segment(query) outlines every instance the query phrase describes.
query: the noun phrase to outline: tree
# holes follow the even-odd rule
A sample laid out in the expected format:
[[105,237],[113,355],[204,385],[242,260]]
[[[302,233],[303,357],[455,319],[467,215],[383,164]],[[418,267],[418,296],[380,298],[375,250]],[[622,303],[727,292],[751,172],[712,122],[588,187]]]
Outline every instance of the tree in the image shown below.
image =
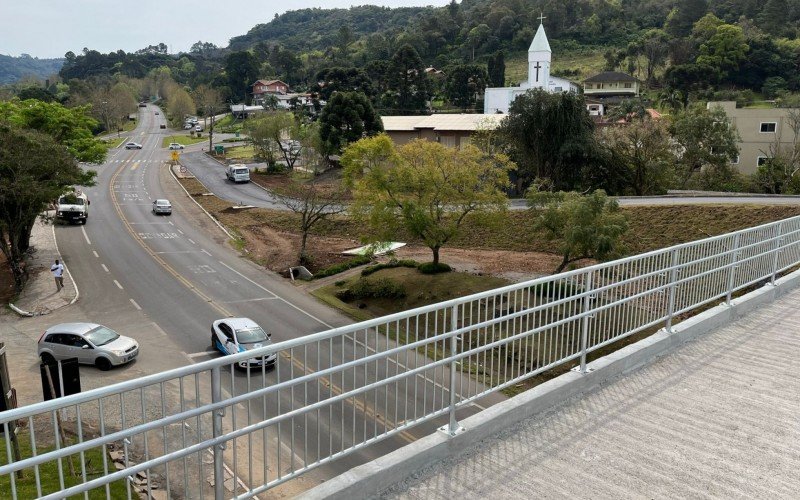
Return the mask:
[[247,99],[247,95],[252,84],[258,77],[258,64],[256,59],[250,52],[244,51],[230,53],[225,60],[225,69],[229,93],[234,99],[244,103]]
[[450,70],[448,74],[445,89],[446,96],[454,105],[464,109],[474,107],[480,94],[481,96],[487,86],[488,74],[481,66],[470,64],[468,65],[459,65]]
[[549,178],[557,189],[573,189],[580,184],[582,170],[594,161],[597,151],[594,135],[594,125],[588,114],[583,97],[572,93],[560,93],[552,94],[541,89],[534,89],[516,98],[510,108],[508,117],[503,120],[498,128],[498,134],[505,143],[519,168],[519,188],[524,189],[536,178]]
[[528,195],[529,206],[536,215],[535,229],[544,230],[547,240],[557,241],[562,260],[553,273],[559,273],[572,263],[585,259],[607,260],[620,254],[622,249],[621,238],[627,230],[627,222],[624,215],[620,212],[616,200],[608,198],[604,191],[597,190],[587,196],[574,192],[552,192],[531,190]]
[[322,221],[347,210],[345,202],[345,193],[341,186],[332,189],[327,189],[313,179],[306,182],[296,174],[290,177],[290,182],[280,191],[272,191],[277,201],[299,216],[299,229],[301,233],[301,244],[299,254],[299,263],[304,264],[310,262],[306,250],[308,236],[313,227]]
[[706,14],[708,10],[707,0],[678,0],[675,8],[669,15],[665,26],[666,30],[672,37],[679,38],[685,37],[690,34],[693,26],[695,22]]
[[701,65],[704,64],[716,69],[719,74],[724,77],[729,72],[735,70],[746,57],[749,48],[744,37],[743,31],[741,27],[727,24],[724,24],[716,28],[716,33],[705,43],[700,46],[699,55],[696,62]]
[[56,96],[47,89],[37,86],[28,86],[23,88],[17,92],[17,96],[20,100],[35,99],[47,102],[51,102],[55,100]]
[[503,87],[505,84],[505,69],[504,54],[501,50],[494,54],[495,55],[489,57],[487,64],[487,68],[489,83],[490,86],[495,87]]
[[390,91],[386,104],[396,112],[418,112],[425,109],[429,94],[429,84],[423,63],[418,53],[411,45],[405,44],[395,53],[390,62],[387,72],[388,87]]
[[753,177],[754,182],[766,192],[772,194],[800,194],[800,176],[797,175],[800,170],[800,110],[790,108],[787,112],[785,120],[791,135],[786,134],[791,142],[790,146],[785,146],[781,143],[787,139],[776,134],[774,141],[766,151],[760,151],[767,158],[758,168]]
[[660,120],[643,119],[624,126],[612,127],[607,127],[601,130],[601,142],[607,147],[613,151],[615,160],[623,165],[629,172],[630,187],[635,195],[640,196],[663,193],[670,186],[672,178],[672,166],[675,160],[674,152],[666,123]]
[[608,119],[614,121],[623,121],[627,123],[644,120],[649,117],[645,102],[640,99],[624,99],[616,106],[610,109],[608,115]]
[[50,136],[58,143],[66,146],[69,153],[80,162],[95,163],[102,163],[106,155],[106,148],[104,144],[93,136],[92,132],[97,126],[97,122],[88,115],[88,107],[77,107],[69,108],[57,103],[47,103],[37,100],[29,100],[23,101],[14,100],[0,102],[0,121],[4,120],[21,129],[35,129]]
[[17,290],[21,290],[25,277],[23,264],[24,252],[28,249],[31,230],[38,215],[71,185],[91,185],[94,172],[81,169],[67,148],[57,143],[52,136],[33,130],[25,130],[0,121],[0,247],[13,273]]
[[196,108],[194,101],[188,92],[182,88],[180,88],[173,93],[167,103],[167,109],[173,123],[174,124],[181,124],[186,117],[195,114]]
[[449,148],[438,143],[424,140],[415,140],[396,149],[387,135],[363,139],[349,146],[342,155],[346,181],[352,188],[354,201],[350,208],[355,218],[366,221],[379,238],[394,239],[401,229],[421,240],[432,252],[434,264],[439,264],[439,250],[457,234],[460,228],[470,214],[498,214],[505,210],[507,202],[505,190],[508,186],[508,174],[515,166],[505,155],[497,154],[490,157],[474,146],[467,145],[459,149]]
[[721,183],[735,176],[730,165],[738,155],[738,133],[723,110],[717,106],[710,111],[701,105],[695,105],[676,115],[670,124],[669,130],[677,150],[676,175],[679,187],[684,189],[692,177],[697,177],[702,188],[718,188]]
[[192,92],[193,99],[196,104],[198,109],[202,111],[203,116],[211,120],[209,128],[209,152],[212,152],[215,116],[217,112],[223,109],[224,104],[220,92],[215,88],[202,84]]
[[383,131],[382,121],[364,94],[357,92],[340,92],[334,94],[323,109],[319,119],[320,125],[320,136],[325,154],[339,154],[346,145],[360,139],[365,136],[371,136]]
[[364,70],[353,68],[334,67],[324,69],[318,72],[316,76],[316,84],[314,88],[318,95],[319,99],[326,101],[336,92],[360,92],[371,98],[375,93],[373,83],[371,79]]
[[641,36],[632,46],[634,53],[641,55],[645,58],[646,62],[645,75],[647,82],[653,81],[655,71],[665,64],[669,51],[669,41],[668,36],[663,30],[657,29],[650,29]]
[[274,165],[279,155],[283,158],[288,168],[293,169],[295,164],[301,155],[303,147],[300,141],[304,134],[304,130],[291,112],[280,111],[265,114],[260,117],[249,120],[245,125],[248,134],[255,147],[270,165]]

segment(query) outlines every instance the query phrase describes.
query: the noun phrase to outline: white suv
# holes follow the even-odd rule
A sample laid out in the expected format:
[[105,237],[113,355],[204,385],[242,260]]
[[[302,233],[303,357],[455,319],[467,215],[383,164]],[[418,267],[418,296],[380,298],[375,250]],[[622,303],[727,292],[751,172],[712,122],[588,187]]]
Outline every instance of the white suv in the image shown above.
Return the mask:
[[168,147],[170,151],[171,150],[182,150],[184,149],[184,145],[183,144],[172,142],[174,143],[170,143]]

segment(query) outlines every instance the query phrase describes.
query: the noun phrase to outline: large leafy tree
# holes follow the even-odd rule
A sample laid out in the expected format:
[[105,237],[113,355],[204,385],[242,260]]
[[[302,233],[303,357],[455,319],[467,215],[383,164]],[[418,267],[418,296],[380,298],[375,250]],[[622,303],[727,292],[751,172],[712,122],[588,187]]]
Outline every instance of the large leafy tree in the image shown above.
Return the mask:
[[387,71],[387,76],[389,92],[385,98],[386,104],[396,114],[420,112],[425,109],[430,93],[430,87],[425,68],[417,51],[408,43],[399,48],[390,61]]
[[320,136],[324,150],[326,154],[339,154],[346,145],[360,139],[365,136],[371,136],[383,131],[383,127],[380,117],[373,108],[370,102],[364,94],[357,92],[339,92],[334,94],[323,109],[320,116]]
[[675,154],[666,122],[659,120],[646,119],[634,121],[624,126],[616,127],[608,127],[601,130],[601,142],[612,151],[614,161],[623,166],[628,172],[627,178],[631,192],[638,196],[657,194],[663,193],[671,184],[673,172],[673,164],[675,160]]
[[25,275],[22,261],[29,244],[30,234],[37,217],[49,204],[72,185],[91,185],[94,172],[82,170],[67,148],[59,144],[49,135],[29,129],[25,129],[0,121],[0,247],[13,273],[17,290],[21,289]]
[[[507,202],[505,191],[508,185],[508,173],[514,166],[508,157],[500,153],[490,156],[471,144],[459,149],[449,148],[438,143],[424,140],[415,140],[396,149],[387,135],[379,136],[363,139],[349,146],[342,155],[346,181],[352,186],[354,199],[352,210],[355,217],[368,223],[374,234],[383,239],[395,238],[399,231],[404,231],[421,240],[432,252],[434,264],[438,264],[440,249],[454,237],[471,214],[499,213],[505,210]],[[487,216],[484,221],[492,220]]]
[[0,102],[0,121],[4,120],[21,129],[34,129],[50,136],[58,143],[65,146],[70,154],[80,162],[100,163],[105,159],[106,151],[105,145],[93,136],[92,132],[97,126],[97,122],[88,115],[88,107],[80,107],[68,108],[56,103],[48,103],[37,100],[29,100],[23,101],[13,100]]
[[741,27],[727,24],[723,24],[716,28],[716,32],[707,42],[702,44],[699,49],[700,54],[697,59],[698,64],[704,64],[715,68],[718,74],[723,77],[737,68],[741,62],[745,59],[749,48],[747,44]]
[[605,192],[598,190],[586,196],[575,192],[543,192],[531,190],[528,196],[529,205],[536,216],[535,228],[545,231],[546,238],[557,243],[562,260],[553,273],[558,273],[574,262],[585,259],[607,260],[616,256],[622,251],[621,237],[627,230],[627,222],[624,215],[620,212],[617,201],[606,196]]
[[678,185],[683,189],[694,179],[699,187],[709,189],[721,189],[728,180],[735,177],[731,164],[738,155],[738,133],[723,109],[716,107],[710,110],[700,104],[688,108],[674,117],[669,127],[678,158],[675,165]]
[[575,189],[580,184],[582,170],[597,159],[597,147],[594,136],[594,125],[589,116],[582,96],[571,93],[551,93],[536,88],[515,99],[510,108],[508,117],[502,121],[498,129],[498,135],[506,144],[519,168],[519,188],[525,188],[538,178],[548,178],[556,189]]
[[474,107],[480,95],[482,95],[488,83],[488,76],[486,70],[478,65],[471,64],[467,65],[459,65],[451,69],[448,73],[445,91],[448,99],[456,106],[463,108],[470,108]]
[[315,89],[320,99],[327,101],[335,92],[349,92],[353,91],[360,92],[371,98],[375,93],[373,82],[367,73],[363,69],[353,68],[334,67],[324,69],[317,73]]
[[240,102],[245,102],[251,85],[259,77],[259,68],[257,60],[253,54],[247,51],[232,52],[226,57],[225,64],[225,69],[229,93],[234,99]]

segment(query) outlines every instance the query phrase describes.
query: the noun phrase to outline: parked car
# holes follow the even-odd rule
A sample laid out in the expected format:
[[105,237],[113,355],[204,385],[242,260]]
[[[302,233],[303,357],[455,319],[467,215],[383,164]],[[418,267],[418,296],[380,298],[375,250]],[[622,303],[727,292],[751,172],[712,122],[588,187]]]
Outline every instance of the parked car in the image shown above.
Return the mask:
[[170,202],[166,199],[157,199],[153,201],[152,208],[153,214],[159,215],[157,214],[171,215],[172,211],[172,207]]
[[135,359],[139,352],[139,345],[136,340],[119,334],[106,326],[94,323],[65,323],[49,327],[38,340],[38,354],[42,361],[47,364],[71,358],[77,358],[79,363],[96,365],[100,370],[107,370],[114,366],[123,365]]
[[183,128],[185,129],[183,130],[189,130],[193,129],[194,125],[191,123],[185,123]]
[[185,146],[183,144],[172,142],[174,143],[170,143],[168,147],[169,147],[170,150],[183,150]]
[[[266,333],[256,322],[248,318],[241,317],[239,318],[226,318],[213,321],[211,329],[211,341],[213,347],[225,355],[230,355],[271,345],[270,334]],[[277,353],[266,356],[256,357],[240,361],[236,364],[237,368],[245,369],[264,366],[269,367],[273,366],[277,359]]]
[[134,142],[129,142],[125,144],[125,149],[142,149],[143,146],[141,144]]
[[203,130],[203,126],[198,124],[198,125],[195,126],[195,132],[202,132]]

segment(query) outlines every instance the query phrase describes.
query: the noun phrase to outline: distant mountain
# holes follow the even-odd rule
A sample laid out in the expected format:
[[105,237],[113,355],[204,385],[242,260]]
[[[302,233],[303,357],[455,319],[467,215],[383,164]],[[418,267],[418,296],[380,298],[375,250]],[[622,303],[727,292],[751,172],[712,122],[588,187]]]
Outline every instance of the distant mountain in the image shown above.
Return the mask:
[[261,42],[269,44],[279,44],[288,49],[299,51],[322,50],[337,44],[340,27],[347,26],[355,39],[374,33],[389,33],[401,31],[409,27],[422,16],[436,10],[431,7],[391,8],[368,5],[343,9],[304,9],[286,12],[265,24],[257,24],[247,34],[231,38],[229,48],[233,50],[246,50]]
[[44,79],[59,72],[64,62],[64,58],[48,59],[40,59],[24,54],[19,57],[13,57],[4,55],[0,55],[0,85],[5,84],[13,83],[25,77],[32,76],[40,79]]

